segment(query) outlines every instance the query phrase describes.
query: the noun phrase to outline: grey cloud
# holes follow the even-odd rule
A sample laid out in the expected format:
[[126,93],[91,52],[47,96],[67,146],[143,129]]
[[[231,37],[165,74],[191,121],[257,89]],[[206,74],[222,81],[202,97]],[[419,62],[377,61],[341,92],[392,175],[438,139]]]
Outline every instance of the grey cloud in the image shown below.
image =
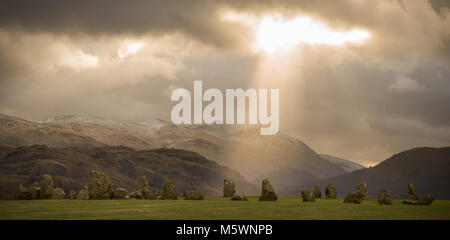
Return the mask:
[[172,32],[180,32],[193,37],[200,41],[209,42],[218,46],[227,46],[234,42],[235,38],[230,37],[234,30],[230,28],[224,28],[225,24],[219,22],[218,14],[219,8],[213,1],[148,1],[144,0],[126,1],[110,0],[76,1],[43,0],[39,1],[6,0],[0,3],[0,26],[6,28],[21,28],[28,31],[70,34],[107,35],[143,35],[147,34],[162,35]]
[[[357,161],[378,162],[396,152],[415,146],[448,144],[450,123],[450,61],[449,18],[442,10],[448,1],[337,1],[333,0],[315,1],[119,1],[35,1],[0,1],[0,112],[36,120],[42,120],[57,114],[87,114],[122,120],[143,121],[153,118],[168,119],[172,104],[164,93],[172,86],[191,88],[193,80],[204,80],[204,88],[245,88],[256,87],[254,80],[258,80],[259,63],[264,60],[264,55],[236,52],[236,47],[248,46],[245,27],[237,23],[222,22],[221,13],[227,9],[259,15],[281,11],[285,15],[306,14],[323,21],[337,29],[360,27],[368,29],[374,37],[361,46],[332,47],[316,45],[306,45],[292,50],[290,72],[282,79],[277,79],[280,68],[265,65],[267,72],[273,73],[272,85],[276,87],[284,80],[285,86],[280,86],[281,130],[297,136],[319,152],[330,153]],[[178,49],[170,51],[162,46],[159,52],[143,52],[140,61],[130,58],[128,64],[112,60],[107,56],[116,54],[117,46],[113,42],[126,37],[160,37],[180,33],[180,39],[171,44],[179,45],[192,39],[199,44],[180,58]],[[100,56],[99,68],[76,72],[72,69],[54,68],[54,59],[60,57],[52,45],[61,43],[81,49],[86,53]],[[412,79],[422,91],[393,91],[389,88],[401,77]],[[150,68],[161,68],[157,64],[159,60],[169,65],[170,74],[148,72]],[[214,50],[206,50],[215,45]]]

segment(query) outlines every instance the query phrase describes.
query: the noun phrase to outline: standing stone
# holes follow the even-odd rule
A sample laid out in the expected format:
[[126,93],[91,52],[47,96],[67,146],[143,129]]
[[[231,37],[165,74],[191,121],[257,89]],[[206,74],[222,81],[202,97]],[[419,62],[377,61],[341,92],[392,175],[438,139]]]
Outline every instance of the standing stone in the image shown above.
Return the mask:
[[40,189],[39,198],[42,199],[50,199],[53,193],[54,187],[53,181],[50,175],[42,175],[40,181]]
[[111,180],[107,175],[101,172],[92,170],[90,173],[88,183],[89,199],[110,199],[112,194],[113,188]]
[[384,189],[380,191],[378,196],[378,200],[379,204],[387,205],[391,205],[392,204],[392,200],[389,192],[387,189]]
[[201,193],[197,191],[187,190],[186,189],[183,193],[184,200],[204,200],[204,195]]
[[38,182],[34,182],[29,188],[31,195],[31,199],[39,199],[40,191],[40,184]]
[[149,185],[147,176],[145,175],[143,175],[138,182],[137,187],[136,185],[136,190],[145,189],[143,188],[149,189]]
[[176,181],[174,180],[169,180],[165,182],[161,195],[161,198],[159,199],[166,200],[177,200],[177,194]]
[[115,199],[129,199],[130,197],[127,189],[123,188],[117,188],[113,191],[112,196],[112,198]]
[[143,197],[143,199],[156,199],[156,198],[151,190],[150,190],[147,176],[145,175],[143,176],[142,176],[138,183],[136,187],[136,191],[141,193],[141,194]]
[[430,205],[434,200],[434,198],[432,194],[427,195],[427,196],[420,200],[406,199],[402,202],[405,204],[418,205]]
[[277,196],[273,188],[268,179],[264,179],[262,183],[262,190],[260,198],[259,196],[259,201],[275,201],[277,200]]
[[154,199],[160,199],[161,195],[160,196],[161,192],[159,189],[155,188],[151,189],[153,190],[153,195]]
[[344,200],[344,203],[353,203],[360,204],[363,199],[363,194],[359,191],[355,191],[350,193],[349,193]]
[[68,198],[71,199],[76,199],[77,192],[72,190],[69,192]]
[[312,192],[308,190],[303,190],[301,193],[301,195],[304,203],[305,202],[315,202],[315,194]]
[[419,194],[415,192],[414,187],[414,185],[410,183],[409,185],[408,183],[408,189],[405,199],[407,200],[416,201],[420,200],[420,196]]
[[361,182],[361,183],[357,185],[356,190],[357,191],[361,192],[361,193],[363,196],[363,200],[368,200],[369,198],[368,192],[367,189],[367,183],[365,182]]
[[325,194],[326,192],[326,197],[330,199],[336,199],[337,195],[336,189],[332,184],[328,184],[326,187]]
[[321,198],[321,189],[319,185],[315,185],[314,188],[314,194],[315,198]]
[[55,188],[53,191],[53,193],[51,197],[53,199],[64,199],[65,197],[65,193],[63,189],[61,188]]
[[143,196],[141,192],[139,191],[135,191],[133,192],[132,192],[129,194],[130,198],[139,199],[143,199]]
[[235,183],[230,180],[231,179],[225,178],[224,181],[223,192],[223,196],[226,197],[232,197],[235,193]]
[[19,184],[16,190],[14,197],[15,200],[31,200],[31,193],[29,189],[25,187],[21,184]]
[[88,200],[89,198],[89,193],[88,188],[86,185],[84,188],[79,191],[76,195],[76,199],[79,200]]
[[420,201],[420,205],[430,205],[434,200],[433,194],[429,194]]
[[248,201],[247,197],[243,195],[234,195],[231,199],[231,201]]

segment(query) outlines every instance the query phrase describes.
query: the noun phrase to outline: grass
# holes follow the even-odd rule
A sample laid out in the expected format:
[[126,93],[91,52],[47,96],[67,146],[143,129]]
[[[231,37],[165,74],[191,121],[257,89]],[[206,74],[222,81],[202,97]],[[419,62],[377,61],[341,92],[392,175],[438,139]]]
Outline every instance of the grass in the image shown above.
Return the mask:
[[342,199],[317,199],[315,203],[303,203],[300,198],[282,197],[276,202],[259,202],[256,197],[250,197],[248,202],[231,201],[227,198],[217,197],[208,197],[203,201],[169,200],[40,200],[18,201],[0,201],[0,219],[127,219],[179,219],[183,220],[192,219],[229,219],[233,220],[246,219],[351,219],[450,219],[450,200],[435,200],[431,206],[417,206],[401,204],[401,200],[394,200],[393,205],[379,205],[376,199],[364,201],[360,204],[344,204]]

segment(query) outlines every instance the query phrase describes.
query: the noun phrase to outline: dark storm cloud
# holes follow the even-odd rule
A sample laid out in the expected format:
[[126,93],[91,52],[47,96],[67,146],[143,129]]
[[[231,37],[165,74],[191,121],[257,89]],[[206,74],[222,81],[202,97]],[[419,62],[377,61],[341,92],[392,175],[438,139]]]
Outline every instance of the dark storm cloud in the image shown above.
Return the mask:
[[157,1],[137,0],[131,1],[109,0],[78,1],[42,0],[38,1],[16,0],[6,0],[0,2],[0,27],[18,27],[29,31],[63,33],[81,33],[93,35],[109,35],[113,34],[130,35],[139,35],[150,34],[161,35],[172,32],[181,32],[202,41],[209,42],[219,46],[227,46],[236,40],[223,32],[233,30],[220,28],[217,15],[220,5],[210,1]]
[[[449,1],[441,0],[423,1],[375,0],[371,1],[337,0],[308,1],[288,0],[211,1],[207,0],[189,1],[130,1],[108,0],[79,1],[43,0],[39,1],[3,0],[0,4],[0,112],[34,120],[42,120],[60,114],[86,114],[121,120],[144,121],[154,118],[168,119],[172,104],[169,100],[170,90],[177,87],[192,88],[192,80],[203,80],[205,88],[244,88],[256,87],[254,78],[265,77],[260,68],[274,77],[270,80],[275,86],[284,81],[287,88],[280,87],[281,130],[297,136],[320,152],[329,153],[359,161],[376,162],[408,147],[449,145],[450,139],[450,32]],[[372,38],[360,46],[334,46],[306,45],[290,51],[291,67],[258,65],[265,59],[264,54],[251,53],[252,33],[244,23],[223,21],[223,15],[227,10],[248,14],[256,18],[266,14],[280,13],[287,18],[297,15],[307,15],[337,30],[365,29],[372,34]],[[126,38],[147,43],[142,52],[123,60],[119,59],[117,52]],[[98,57],[98,65],[89,68],[83,64],[91,57]],[[289,74],[280,73],[280,67]]]

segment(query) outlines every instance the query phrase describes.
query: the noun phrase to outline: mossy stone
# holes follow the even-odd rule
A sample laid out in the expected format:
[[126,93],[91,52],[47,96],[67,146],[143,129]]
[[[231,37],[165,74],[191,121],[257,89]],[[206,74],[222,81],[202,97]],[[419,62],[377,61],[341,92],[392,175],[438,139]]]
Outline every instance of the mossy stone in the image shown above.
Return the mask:
[[357,185],[356,190],[356,191],[360,191],[363,196],[363,200],[368,200],[369,198],[367,187],[367,183],[365,182],[361,182],[361,183]]
[[40,179],[40,189],[39,198],[42,199],[51,199],[53,192],[54,188],[54,184],[51,176],[49,175],[42,175]]
[[350,193],[349,193],[344,200],[344,203],[351,203],[360,204],[363,199],[363,194],[359,191],[355,191]]
[[315,198],[321,198],[321,189],[319,185],[315,185],[314,188],[314,194]]
[[61,188],[55,188],[53,191],[53,193],[51,197],[53,199],[65,199],[65,193],[63,189]]
[[325,193],[327,198],[332,199],[336,199],[337,195],[337,193],[336,189],[333,184],[329,184],[326,186]]
[[34,182],[29,188],[31,195],[31,199],[39,199],[40,191],[40,184],[38,182]]
[[248,201],[247,197],[243,195],[234,195],[231,199],[231,201]]
[[112,198],[115,199],[128,199],[130,198],[128,190],[124,188],[117,188],[113,191],[112,196]]
[[14,197],[15,200],[31,200],[31,193],[29,189],[25,187],[21,184],[20,183],[16,189],[16,191]]
[[302,198],[303,202],[315,202],[315,194],[312,192],[308,190],[303,190],[301,193]]
[[164,186],[162,190],[161,197],[160,199],[163,200],[177,200],[177,194],[176,181],[174,180],[169,180],[164,183]]
[[76,199],[79,200],[88,200],[89,198],[89,193],[88,188],[86,185],[84,188],[79,191],[76,195]]
[[379,204],[387,205],[391,205],[392,204],[392,200],[389,192],[387,189],[384,189],[380,191],[378,196],[378,200]]
[[223,192],[223,196],[226,197],[232,197],[235,193],[235,183],[231,180],[227,178],[225,178],[224,181]]
[[277,200],[277,196],[273,188],[268,179],[264,179],[262,182],[262,187],[261,196],[259,197],[259,201],[275,201]]
[[111,178],[110,180],[109,176],[104,173],[97,171],[92,170],[90,173],[88,183],[89,199],[110,199],[112,195],[113,188]]
[[204,195],[201,193],[197,191],[189,190],[185,190],[183,193],[184,200],[204,200]]

